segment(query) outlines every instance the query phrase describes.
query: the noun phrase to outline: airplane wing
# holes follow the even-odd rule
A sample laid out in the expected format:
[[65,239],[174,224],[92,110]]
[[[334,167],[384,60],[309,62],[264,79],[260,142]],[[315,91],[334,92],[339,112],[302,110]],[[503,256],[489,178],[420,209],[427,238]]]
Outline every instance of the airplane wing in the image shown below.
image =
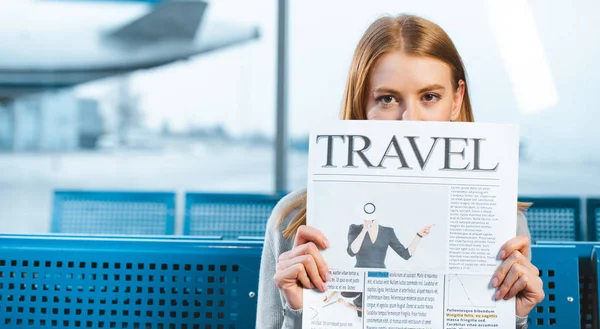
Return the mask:
[[160,3],[146,15],[141,17],[108,35],[109,38],[122,42],[147,43],[158,42],[168,40],[182,40],[193,41],[196,37],[200,24],[208,3],[200,1],[171,1]]
[[205,18],[207,3],[199,1],[168,1],[155,5],[145,14],[116,27],[89,31],[78,31],[72,28],[58,29],[55,25],[51,31],[44,31],[43,27],[25,39],[14,33],[8,34],[3,39],[8,47],[6,52],[0,55],[0,98],[11,98],[23,94],[49,89],[69,87],[82,83],[129,72],[163,65],[259,38],[260,34],[257,26],[212,21]]

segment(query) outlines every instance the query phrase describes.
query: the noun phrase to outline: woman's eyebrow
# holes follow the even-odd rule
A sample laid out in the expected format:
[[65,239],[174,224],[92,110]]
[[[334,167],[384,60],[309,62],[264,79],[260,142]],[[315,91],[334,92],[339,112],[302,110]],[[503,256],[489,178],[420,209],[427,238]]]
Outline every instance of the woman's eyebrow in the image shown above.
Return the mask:
[[420,89],[418,93],[422,93],[435,90],[439,90],[444,91],[445,89],[445,87],[439,84],[432,84]]
[[380,87],[373,89],[373,91],[371,92],[378,93],[386,93],[395,94],[399,94],[399,92],[398,91],[388,87]]
[[[418,93],[422,93],[430,91],[438,90],[443,91],[445,90],[445,87],[439,84],[432,84],[424,87],[419,90]],[[392,88],[388,87],[378,87],[372,90],[373,93],[385,93],[394,94],[398,94],[400,93],[396,90]]]

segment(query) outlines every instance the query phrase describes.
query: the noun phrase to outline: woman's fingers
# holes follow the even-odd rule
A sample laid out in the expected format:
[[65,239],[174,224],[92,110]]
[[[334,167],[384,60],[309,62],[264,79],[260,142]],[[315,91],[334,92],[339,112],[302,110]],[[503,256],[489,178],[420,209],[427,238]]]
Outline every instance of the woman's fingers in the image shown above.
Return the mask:
[[497,287],[505,280],[506,276],[515,263],[524,264],[530,263],[528,259],[519,251],[514,251],[508,258],[503,261],[497,269],[492,278],[491,282],[492,286]]
[[282,253],[279,257],[278,263],[279,263],[285,260],[295,258],[299,256],[306,255],[311,255],[314,260],[319,273],[321,277],[322,281],[329,281],[329,269],[320,251],[317,247],[313,242],[308,242],[304,244],[296,247],[286,252]]
[[[309,282],[307,283],[301,281],[303,285],[308,288],[316,288],[323,292],[327,290],[323,280],[320,275],[318,268],[314,259],[311,254],[306,254],[304,255],[297,256],[293,258],[285,259],[277,263],[277,271],[284,271],[288,268],[299,264],[303,266],[303,271],[301,271],[303,276],[308,276]],[[298,279],[300,280],[300,276]]]
[[298,228],[296,235],[294,243],[294,247],[305,244],[308,242],[312,242],[316,244],[319,248],[324,249],[329,248],[329,243],[328,241],[322,232],[310,226],[303,225]]
[[306,271],[303,265],[303,264],[298,263],[291,267],[297,274],[296,275],[297,280],[304,286],[302,287],[310,288],[314,288]]
[[329,270],[320,252],[319,248],[327,248],[329,244],[323,233],[314,228],[303,225],[298,228],[295,238],[292,250],[283,253],[279,256],[275,274],[273,279],[289,305],[294,309],[302,308],[303,300],[302,288],[299,284],[307,288],[318,288],[321,292],[327,289],[324,282],[329,279]]
[[519,286],[514,286],[517,281],[523,276],[527,276],[527,269],[522,265],[515,262],[506,276],[502,283],[497,290],[495,297],[496,300],[501,299],[506,297],[508,293],[512,290],[516,290],[517,293],[522,290],[524,286],[519,289]]
[[311,287],[312,285],[310,281],[304,268],[303,264],[298,263],[291,266],[281,270],[277,271],[274,277],[274,280],[277,286],[281,289],[285,289],[287,284],[292,284],[297,285],[298,280],[305,287]]
[[516,295],[527,287],[530,278],[528,275],[524,274],[514,283],[512,287],[509,291],[504,298],[505,299],[507,300],[516,296]]
[[505,258],[510,256],[514,251],[520,251],[528,260],[530,257],[530,239],[526,236],[516,236],[505,243],[501,248],[499,254],[499,258],[504,260]]

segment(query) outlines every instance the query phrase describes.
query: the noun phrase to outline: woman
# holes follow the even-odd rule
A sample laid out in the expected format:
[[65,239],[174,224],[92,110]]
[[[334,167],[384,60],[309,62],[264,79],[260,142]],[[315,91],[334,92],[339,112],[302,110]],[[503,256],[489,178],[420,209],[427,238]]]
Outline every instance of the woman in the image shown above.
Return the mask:
[[[408,260],[414,253],[421,239],[427,235],[433,225],[426,226],[420,229],[416,234],[408,248],[404,247],[395,234],[393,228],[380,225],[376,219],[365,219],[364,224],[358,225],[353,224],[349,226],[347,252],[352,257],[356,257],[356,268],[386,268],[385,263],[388,247],[390,247],[403,259]],[[364,205],[363,209],[366,214],[374,218],[376,209],[374,203],[368,203]]]
[[[469,98],[466,75],[461,59],[450,38],[439,26],[427,20],[414,16],[401,15],[397,17],[384,17],[377,20],[368,28],[357,46],[350,69],[343,101],[342,120],[413,120],[474,122]],[[306,190],[294,192],[283,198],[275,208],[268,223],[260,274],[257,328],[301,328],[303,300],[302,287],[326,291],[329,270],[319,250],[329,248],[329,242],[321,232],[306,225]],[[526,316],[544,297],[543,286],[536,267],[530,263],[530,250],[529,233],[523,211],[526,207],[520,204],[515,208],[518,222],[517,236],[504,244],[498,256],[503,261],[489,282],[497,289],[495,299],[508,299],[516,296],[517,328],[526,328]]]

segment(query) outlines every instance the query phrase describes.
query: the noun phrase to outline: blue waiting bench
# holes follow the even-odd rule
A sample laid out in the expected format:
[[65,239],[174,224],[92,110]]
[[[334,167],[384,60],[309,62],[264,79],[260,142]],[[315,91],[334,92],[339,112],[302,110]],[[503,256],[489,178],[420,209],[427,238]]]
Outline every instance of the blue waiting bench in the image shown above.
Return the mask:
[[579,328],[579,323],[584,323],[581,318],[580,312],[581,298],[581,293],[579,285],[579,263],[578,250],[574,245],[536,245],[532,246],[532,262],[539,270],[540,276],[544,283],[545,299],[531,311],[528,318],[529,324],[529,328],[551,328],[555,329],[560,328]]
[[581,231],[581,200],[578,198],[562,198],[540,197],[525,197],[521,196],[518,201],[527,202],[531,202],[534,204],[528,209],[526,214],[531,235],[531,239],[534,243],[541,240],[548,241],[583,241],[584,237]]
[[600,241],[600,198],[588,198],[586,202],[587,214],[587,229],[588,237],[587,237],[589,241]]
[[[163,328],[234,329],[251,327],[255,324],[260,260],[263,242],[259,239],[231,241],[213,240],[197,240],[192,237],[142,237],[1,234],[0,242],[0,327],[10,329],[34,327],[39,328]],[[547,298],[529,314],[530,328],[576,328],[580,322],[582,328],[594,328],[598,324],[597,281],[600,259],[596,258],[598,245],[591,243],[559,243],[551,241],[532,246],[532,261],[539,268]]]
[[174,235],[175,223],[175,193],[165,192],[137,192],[115,191],[55,191],[53,202],[53,212],[51,228],[52,233],[135,235]]
[[[554,316],[564,319],[560,326],[540,328],[562,328],[566,321],[572,321],[569,328],[574,327],[572,323],[580,323],[580,328],[589,329],[596,329],[600,323],[598,296],[599,278],[597,270],[597,263],[594,259],[595,249],[600,247],[600,242],[577,242],[539,241],[537,245],[532,247],[533,263],[542,271],[543,267],[559,269],[555,280],[548,281],[546,277],[542,277],[545,283],[546,299],[541,305],[547,305],[552,299],[548,291],[552,287],[560,293],[554,296],[554,300],[564,303],[565,296],[568,302],[577,306],[578,316],[562,307]],[[570,248],[567,257],[564,253],[557,253],[553,256],[551,250],[556,250],[557,247]],[[539,258],[535,253],[542,249],[546,256]],[[573,285],[578,287],[578,300],[573,292]],[[573,258],[577,259],[577,264],[573,265]],[[569,299],[571,296],[574,300]]]
[[210,236],[219,235],[226,239],[236,239],[240,237],[254,237],[261,238],[265,236],[266,224],[274,207],[283,196],[282,194],[229,194],[207,193],[190,193],[185,194],[184,235],[199,236]]
[[205,241],[189,239],[167,239],[100,237],[82,237],[47,235],[5,235],[0,236],[0,327],[8,329],[29,328],[69,328],[218,329],[239,329],[251,327],[255,324],[259,268],[262,246],[262,241]]

